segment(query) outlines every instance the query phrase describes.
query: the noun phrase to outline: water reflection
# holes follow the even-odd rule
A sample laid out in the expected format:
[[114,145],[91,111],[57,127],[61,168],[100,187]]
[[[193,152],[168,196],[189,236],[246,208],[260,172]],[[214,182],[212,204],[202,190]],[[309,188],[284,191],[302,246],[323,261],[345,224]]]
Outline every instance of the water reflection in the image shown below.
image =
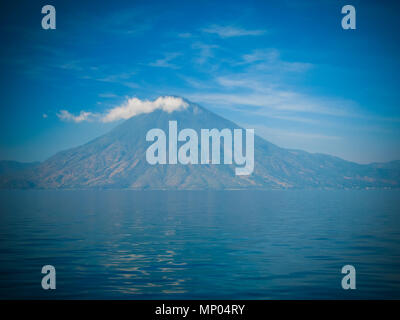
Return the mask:
[[[137,298],[144,299],[187,298],[205,299],[332,298],[400,298],[400,218],[399,211],[400,199],[398,191],[262,191],[187,192],[91,191],[0,191],[1,214],[0,233],[0,297],[5,298],[48,298],[49,294],[40,289],[41,265],[52,264],[57,268],[57,290],[50,298]],[[341,266],[352,263],[357,269],[357,291],[345,292],[340,288]]]

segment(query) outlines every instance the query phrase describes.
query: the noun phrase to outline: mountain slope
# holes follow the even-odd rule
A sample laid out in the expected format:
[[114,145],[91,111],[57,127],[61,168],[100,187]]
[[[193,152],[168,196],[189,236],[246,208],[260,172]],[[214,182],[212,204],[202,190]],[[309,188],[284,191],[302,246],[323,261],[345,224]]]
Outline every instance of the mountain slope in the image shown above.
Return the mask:
[[311,154],[303,151],[283,149],[257,136],[255,138],[255,170],[250,176],[235,176],[235,165],[149,165],[145,159],[146,150],[151,143],[146,141],[145,136],[150,129],[161,128],[168,134],[168,121],[177,120],[178,129],[191,128],[197,131],[199,135],[200,129],[224,128],[235,129],[241,127],[195,104],[190,104],[187,109],[170,113],[158,110],[130,118],[108,133],[84,145],[58,153],[31,170],[16,173],[11,176],[1,176],[0,187],[5,188],[122,188],[145,189],[209,189],[276,188],[335,188],[400,187],[400,163],[362,165],[346,161],[336,157],[320,154]]

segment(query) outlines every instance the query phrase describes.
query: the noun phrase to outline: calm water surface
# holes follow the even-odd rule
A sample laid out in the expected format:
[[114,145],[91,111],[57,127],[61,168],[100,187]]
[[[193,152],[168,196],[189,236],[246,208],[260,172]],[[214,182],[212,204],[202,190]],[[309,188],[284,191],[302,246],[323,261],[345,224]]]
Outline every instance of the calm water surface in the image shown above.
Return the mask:
[[[0,191],[0,298],[154,299],[307,299],[400,298],[400,191],[225,191],[215,192],[185,191],[174,192],[138,191]],[[41,267],[47,264],[54,265],[57,271],[57,290],[45,292],[41,287]],[[347,264],[355,265],[357,272],[357,290],[341,290],[341,267]]]

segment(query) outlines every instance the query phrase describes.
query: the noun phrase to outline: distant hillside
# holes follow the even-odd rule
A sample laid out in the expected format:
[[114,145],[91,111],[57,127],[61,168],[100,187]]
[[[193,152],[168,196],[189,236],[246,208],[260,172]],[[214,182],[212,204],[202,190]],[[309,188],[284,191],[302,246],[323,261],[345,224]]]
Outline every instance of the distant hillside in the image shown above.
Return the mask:
[[30,163],[24,162],[12,161],[4,160],[0,160],[0,175],[8,175],[31,168],[39,164],[39,162],[28,162]]
[[309,188],[398,188],[400,184],[400,161],[381,164],[361,165],[335,157],[321,154],[311,154],[303,151],[283,149],[257,136],[255,138],[255,169],[251,176],[235,176],[235,165],[149,165],[145,158],[146,149],[151,143],[145,140],[146,133],[153,128],[160,128],[168,133],[168,122],[175,119],[178,123],[178,129],[189,128],[195,129],[199,133],[201,128],[233,129],[239,126],[195,104],[190,104],[187,109],[170,113],[158,110],[151,113],[138,115],[127,120],[108,133],[95,139],[84,145],[60,152],[32,169],[16,170],[12,174],[2,175],[0,181],[0,188],[115,188],[148,189],[247,189],[251,188],[264,189]]

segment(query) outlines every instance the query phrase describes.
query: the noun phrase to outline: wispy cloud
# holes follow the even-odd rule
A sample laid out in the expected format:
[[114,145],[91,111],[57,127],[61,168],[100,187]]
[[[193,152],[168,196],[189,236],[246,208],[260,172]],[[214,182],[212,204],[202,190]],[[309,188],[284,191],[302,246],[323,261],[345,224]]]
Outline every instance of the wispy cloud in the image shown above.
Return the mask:
[[96,80],[104,82],[108,82],[113,83],[122,81],[126,81],[132,77],[134,74],[135,76],[135,72],[122,72],[120,73],[108,74],[102,77],[97,77]]
[[313,67],[312,63],[301,62],[293,61],[295,62],[286,61],[282,60],[280,53],[277,49],[264,49],[260,50],[255,50],[250,53],[242,55],[242,61],[238,62],[237,65],[250,65],[254,70],[263,71],[269,71],[273,70],[281,72],[303,72],[307,71]]
[[280,55],[279,51],[275,49],[266,49],[262,50],[254,50],[253,52],[242,55],[243,62],[242,60],[241,63],[246,64],[263,61],[273,61],[278,59]]
[[73,61],[68,61],[59,65],[59,68],[66,70],[77,71],[81,71],[85,69],[82,66],[82,62],[78,60],[71,60]]
[[104,98],[114,98],[119,97],[115,94],[111,93],[101,93],[100,92],[99,97]]
[[122,104],[110,109],[103,113],[96,113],[81,111],[78,115],[74,115],[66,110],[62,110],[57,114],[58,118],[64,121],[69,121],[77,123],[85,121],[90,121],[95,120],[107,123],[130,118],[143,113],[150,113],[156,110],[162,110],[169,113],[185,109],[188,107],[188,103],[183,100],[182,98],[169,96],[162,96],[152,101],[150,100],[142,100],[135,97],[133,98],[129,98]]
[[269,127],[260,125],[255,127],[253,124],[254,130],[255,128],[256,133],[266,137],[278,137],[283,138],[281,137],[293,138],[301,140],[307,139],[314,140],[316,139],[321,140],[339,140],[343,138],[337,135],[329,135],[318,133],[290,130],[274,128]]
[[201,64],[203,64],[208,61],[208,59],[215,57],[214,56],[213,48],[214,49],[218,48],[218,45],[211,44],[207,44],[200,42],[196,42],[192,44],[192,48],[195,49],[199,50],[199,54],[197,58],[195,59],[196,63]]
[[337,116],[350,116],[350,108],[355,106],[353,102],[339,99],[319,98],[308,96],[294,91],[277,89],[271,88],[265,88],[264,92],[248,92],[214,93],[199,93],[189,94],[188,98],[194,101],[214,105],[225,106],[232,108],[243,106],[247,106],[246,112],[261,115],[268,116],[271,110],[277,111],[315,114]]
[[137,73],[134,71],[130,72],[110,73],[106,73],[106,71],[102,70],[97,70],[97,71],[89,75],[87,74],[80,76],[80,79],[89,80],[113,84],[117,84],[126,87],[131,88],[135,88],[135,89],[139,87],[139,86],[140,85],[133,81],[133,76]]
[[85,121],[89,121],[93,119],[95,115],[91,112],[81,111],[78,115],[74,115],[69,112],[70,111],[65,110],[61,110],[61,111],[57,113],[57,117],[61,120],[69,122],[73,122],[78,123]]
[[180,33],[179,32],[178,37],[183,38],[191,38],[192,36],[192,34],[188,32],[184,32],[186,33]]
[[270,117],[273,110],[274,118],[293,122],[297,120],[304,123],[312,123],[303,114],[312,115],[349,116],[356,106],[353,101],[337,98],[315,96],[301,92],[295,88],[285,84],[286,77],[294,75],[299,76],[314,66],[312,64],[295,61],[285,61],[278,50],[273,48],[255,50],[249,53],[240,55],[231,65],[235,65],[242,71],[233,73],[219,72],[210,72],[210,79],[204,81],[208,85],[203,85],[197,80],[193,86],[193,81],[186,79],[188,84],[195,87],[196,91],[185,93],[190,100],[224,108],[241,108],[246,107],[246,112],[259,116]]
[[316,121],[318,120],[303,116],[292,116],[282,115],[270,113],[267,116],[267,117],[275,119],[293,122],[305,123],[312,124],[316,124],[320,121]]
[[149,63],[149,66],[156,67],[172,68],[175,69],[180,68],[175,64],[171,63],[171,61],[178,57],[182,55],[183,54],[176,52],[172,52],[174,53],[169,53],[165,54],[164,58],[159,59],[153,62]]
[[[310,126],[313,125],[318,125],[323,121],[332,120],[337,117],[344,117],[351,118],[360,117],[357,111],[359,107],[357,103],[351,100],[335,97],[330,97],[320,96],[302,92],[279,81],[273,81],[264,73],[253,70],[251,71],[242,73],[226,74],[212,78],[206,82],[208,86],[201,86],[201,82],[196,84],[194,91],[182,93],[190,100],[210,106],[228,110],[233,110],[239,112],[245,111],[247,116],[251,116],[260,121],[273,118],[277,120],[294,123],[295,122]],[[190,79],[186,83],[193,85]]]
[[229,26],[212,25],[210,26],[202,29],[202,31],[208,33],[212,34],[216,34],[221,37],[224,38],[234,37],[245,36],[257,36],[262,35],[266,33],[266,30],[260,29],[246,29],[237,27]]
[[118,36],[124,35],[131,36],[136,36],[144,33],[152,29],[158,17],[154,10],[149,10],[148,5],[142,6],[136,6],[134,10],[115,10],[101,18],[101,21],[97,21],[97,18],[93,23],[97,28],[104,32],[109,32],[114,34]]

